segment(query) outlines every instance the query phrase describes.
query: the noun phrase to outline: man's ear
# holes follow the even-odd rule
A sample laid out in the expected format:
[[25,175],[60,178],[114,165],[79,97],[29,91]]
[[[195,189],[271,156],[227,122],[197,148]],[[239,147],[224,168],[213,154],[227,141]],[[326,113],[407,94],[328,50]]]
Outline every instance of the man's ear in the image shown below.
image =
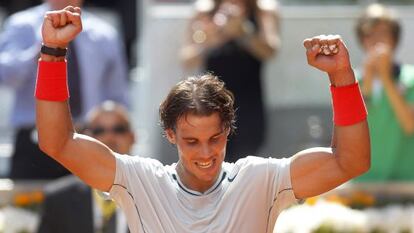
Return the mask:
[[176,137],[175,132],[171,129],[167,129],[166,131],[165,129],[165,134],[168,140],[171,144],[176,144]]
[[225,129],[226,138],[227,137],[230,135],[230,128],[229,128]]

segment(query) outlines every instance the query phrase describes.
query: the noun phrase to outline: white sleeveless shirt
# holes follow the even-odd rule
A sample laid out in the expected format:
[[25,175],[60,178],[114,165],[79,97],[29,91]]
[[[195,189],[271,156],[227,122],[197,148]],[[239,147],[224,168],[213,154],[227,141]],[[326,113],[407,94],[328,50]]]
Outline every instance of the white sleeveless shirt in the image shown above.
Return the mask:
[[116,155],[116,173],[114,183],[110,191],[111,196],[124,211],[131,233],[214,233],[228,233],[232,232],[243,233],[259,232],[272,233],[278,215],[285,208],[296,202],[291,185],[290,174],[290,159],[263,158],[251,156],[241,159],[234,163],[223,162],[221,173],[218,180],[210,189],[203,193],[196,192],[185,187],[181,182],[175,170],[175,164],[164,166],[158,160],[136,156]]

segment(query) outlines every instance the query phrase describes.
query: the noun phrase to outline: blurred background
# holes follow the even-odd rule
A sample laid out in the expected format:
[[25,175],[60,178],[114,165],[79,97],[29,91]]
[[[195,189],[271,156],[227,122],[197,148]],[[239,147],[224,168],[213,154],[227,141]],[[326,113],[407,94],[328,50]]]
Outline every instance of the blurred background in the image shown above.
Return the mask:
[[[265,114],[268,124],[265,130],[265,142],[261,145],[258,155],[266,157],[288,157],[300,150],[313,146],[329,146],[332,127],[329,86],[326,75],[308,66],[302,44],[303,39],[320,34],[340,34],[348,46],[354,68],[360,66],[364,57],[356,36],[354,28],[356,19],[367,5],[374,2],[384,3],[398,12],[403,31],[399,47],[396,53],[397,60],[406,63],[414,64],[412,41],[414,37],[414,0],[373,1],[369,0],[279,0],[278,5],[280,16],[280,34],[281,44],[277,55],[265,63],[263,78]],[[129,76],[129,89],[125,90],[130,98],[131,119],[137,138],[132,154],[160,159],[164,164],[177,161],[176,151],[162,136],[158,121],[158,106],[173,84],[190,74],[182,68],[179,56],[180,50],[183,45],[187,25],[194,12],[193,1],[189,0],[132,0],[128,1],[94,0],[85,0],[85,7],[116,28],[122,36],[128,58]],[[13,129],[10,125],[9,120],[14,99],[13,92],[6,87],[0,85],[0,178],[6,178],[10,168],[9,164],[12,151]],[[0,0],[0,26],[9,14],[42,3],[34,0]],[[12,182],[4,180],[0,185],[0,205],[13,198],[11,190],[16,188]]]

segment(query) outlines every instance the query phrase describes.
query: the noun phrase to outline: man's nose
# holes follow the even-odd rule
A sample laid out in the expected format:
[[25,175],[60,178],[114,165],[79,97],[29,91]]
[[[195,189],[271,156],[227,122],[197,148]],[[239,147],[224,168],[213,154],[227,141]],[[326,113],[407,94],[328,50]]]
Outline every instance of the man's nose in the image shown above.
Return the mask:
[[211,151],[212,151],[210,146],[208,144],[204,144],[203,146],[202,144],[201,151],[201,155],[204,157],[209,157],[211,155]]

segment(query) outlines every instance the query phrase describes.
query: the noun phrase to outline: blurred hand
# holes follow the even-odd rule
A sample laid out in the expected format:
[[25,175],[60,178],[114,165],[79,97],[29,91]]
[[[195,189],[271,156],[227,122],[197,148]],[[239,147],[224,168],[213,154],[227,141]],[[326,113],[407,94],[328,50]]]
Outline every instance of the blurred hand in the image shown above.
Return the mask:
[[375,68],[379,75],[381,79],[387,78],[391,78],[392,66],[393,57],[392,59],[393,52],[392,49],[388,44],[383,43],[379,43],[375,45],[373,54],[374,58],[373,59],[375,63]]
[[191,26],[192,34],[192,41],[197,44],[201,45],[207,48],[214,48],[220,45],[225,41],[220,31],[220,27],[215,24],[209,15],[200,15],[197,19],[193,21]]
[[387,44],[383,43],[378,43],[373,46],[367,51],[367,55],[364,62],[364,68],[365,73],[379,76],[381,79],[389,77],[391,73],[393,57],[393,52],[392,47]]
[[304,40],[304,46],[306,49],[306,53],[308,64],[320,70],[328,73],[330,80],[331,84],[335,86],[343,86],[351,84],[355,82],[354,74],[350,63],[349,54],[347,49],[344,43],[339,35],[320,35],[312,38],[308,38]]
[[42,27],[42,33],[43,43],[47,46],[51,47],[55,47],[66,48],[69,42],[73,40],[82,30],[81,13],[81,9],[78,7],[67,6],[63,10],[53,11],[48,11],[45,16]]
[[220,30],[221,30],[219,27],[210,20],[205,25],[204,30],[206,34],[206,39],[205,43],[208,48],[213,48],[217,47],[221,45],[225,42],[225,39]]
[[240,37],[244,34],[243,28],[243,24],[246,19],[245,7],[241,4],[229,3],[223,3],[213,19],[216,24],[220,27],[221,31],[229,40]]
[[365,74],[363,78],[368,75],[369,77],[374,76],[374,75],[376,72],[376,66],[375,61],[377,58],[376,59],[376,54],[374,49],[370,49],[369,51],[368,49],[366,56],[365,55],[363,66],[364,70],[364,74]]

